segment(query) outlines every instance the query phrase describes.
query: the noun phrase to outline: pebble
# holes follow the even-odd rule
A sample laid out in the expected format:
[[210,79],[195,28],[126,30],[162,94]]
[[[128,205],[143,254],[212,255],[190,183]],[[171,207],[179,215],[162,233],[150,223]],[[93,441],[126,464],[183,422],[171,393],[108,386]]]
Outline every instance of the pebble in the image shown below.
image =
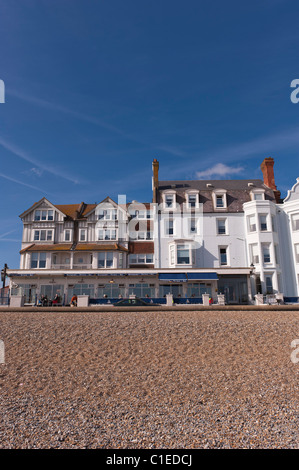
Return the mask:
[[292,364],[290,342],[299,337],[299,312],[227,312],[133,312],[34,313],[0,313],[0,338],[5,342],[5,364],[0,364],[0,448],[8,449],[51,448],[157,448],[165,449],[218,448],[298,448],[298,384],[299,364]]

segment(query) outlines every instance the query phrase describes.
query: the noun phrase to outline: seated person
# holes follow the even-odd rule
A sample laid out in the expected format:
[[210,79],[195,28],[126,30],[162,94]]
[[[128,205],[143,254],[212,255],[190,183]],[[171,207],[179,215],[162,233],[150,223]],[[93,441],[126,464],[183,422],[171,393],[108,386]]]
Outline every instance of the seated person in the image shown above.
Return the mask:
[[70,306],[77,306],[77,297],[75,294],[71,299]]
[[60,302],[60,298],[58,294],[56,294],[52,302],[52,305],[55,305],[59,303]]

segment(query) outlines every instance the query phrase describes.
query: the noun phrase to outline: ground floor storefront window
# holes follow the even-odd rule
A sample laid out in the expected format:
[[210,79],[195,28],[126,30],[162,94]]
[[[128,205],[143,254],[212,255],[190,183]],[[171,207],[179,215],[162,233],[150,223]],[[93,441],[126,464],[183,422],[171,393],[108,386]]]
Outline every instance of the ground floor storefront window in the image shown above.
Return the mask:
[[231,304],[243,304],[248,303],[248,286],[247,277],[241,275],[239,276],[219,276],[218,287],[218,293],[224,294],[226,303]]
[[24,296],[24,303],[35,303],[36,299],[36,290],[37,290],[35,285],[27,284],[20,284],[16,287],[12,287],[11,290],[11,295],[19,295]]
[[93,284],[82,284],[84,283],[80,284],[69,285],[68,288],[67,302],[69,303],[72,297],[75,296],[83,295],[87,295],[91,298],[94,298],[95,294],[95,289]]
[[188,283],[187,288],[187,297],[193,298],[191,297],[201,298],[203,293],[204,294],[206,293],[210,295],[212,294],[212,290],[210,285],[206,285],[205,283]]
[[159,297],[164,297],[168,294],[172,294],[174,298],[178,297],[182,297],[183,293],[183,286],[180,284],[163,284],[159,286]]
[[107,298],[109,299],[123,297],[125,296],[125,287],[123,284],[109,283],[107,284],[99,285],[98,288],[98,295],[97,293],[98,298]]
[[136,297],[143,298],[147,297],[152,298],[156,297],[155,296],[155,286],[154,284],[142,283],[138,283],[134,284],[129,284],[129,295],[136,295]]
[[43,297],[47,297],[48,301],[52,301],[57,295],[60,298],[59,303],[63,303],[64,299],[64,287],[63,285],[55,284],[50,284],[46,285],[41,285],[40,288],[40,298]]

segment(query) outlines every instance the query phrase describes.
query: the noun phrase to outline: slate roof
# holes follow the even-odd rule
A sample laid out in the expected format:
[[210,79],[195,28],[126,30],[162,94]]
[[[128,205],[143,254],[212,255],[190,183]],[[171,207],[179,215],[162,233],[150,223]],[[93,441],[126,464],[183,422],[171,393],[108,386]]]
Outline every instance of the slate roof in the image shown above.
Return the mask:
[[[218,211],[214,207],[212,199],[212,194],[213,190],[218,189],[226,190],[227,200],[227,212],[243,212],[243,203],[251,201],[250,192],[254,189],[265,189],[265,199],[276,202],[273,190],[267,187],[261,179],[247,179],[245,180],[197,180],[159,181],[158,194],[158,203],[162,203],[162,197],[161,192],[172,189],[176,192],[176,200],[178,204],[182,204],[186,202],[185,192],[193,189],[199,191],[199,202],[203,204],[203,212],[213,213]],[[253,185],[248,186],[251,182]]]

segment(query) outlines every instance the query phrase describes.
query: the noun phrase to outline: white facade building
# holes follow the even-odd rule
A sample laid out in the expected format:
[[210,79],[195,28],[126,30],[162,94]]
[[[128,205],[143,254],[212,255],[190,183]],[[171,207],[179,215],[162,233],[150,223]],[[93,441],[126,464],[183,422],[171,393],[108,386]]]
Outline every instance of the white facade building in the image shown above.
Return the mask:
[[86,295],[89,303],[115,302],[121,297],[135,295],[151,302],[165,303],[167,294],[172,293],[175,302],[201,303],[206,293],[217,303],[220,293],[225,296],[226,303],[237,304],[254,303],[256,294],[282,294],[286,300],[298,301],[299,290],[299,178],[283,201],[275,185],[273,169],[274,161],[267,157],[262,164],[263,179],[229,180],[160,181],[158,177],[159,163],[153,160],[152,203],[127,202],[124,196],[119,196],[117,203],[108,197],[99,204],[88,204],[54,205],[44,197],[22,214],[23,234],[20,256],[20,269],[9,270],[11,303],[36,304],[44,294],[51,300],[58,293],[60,304],[68,305],[73,295]]

